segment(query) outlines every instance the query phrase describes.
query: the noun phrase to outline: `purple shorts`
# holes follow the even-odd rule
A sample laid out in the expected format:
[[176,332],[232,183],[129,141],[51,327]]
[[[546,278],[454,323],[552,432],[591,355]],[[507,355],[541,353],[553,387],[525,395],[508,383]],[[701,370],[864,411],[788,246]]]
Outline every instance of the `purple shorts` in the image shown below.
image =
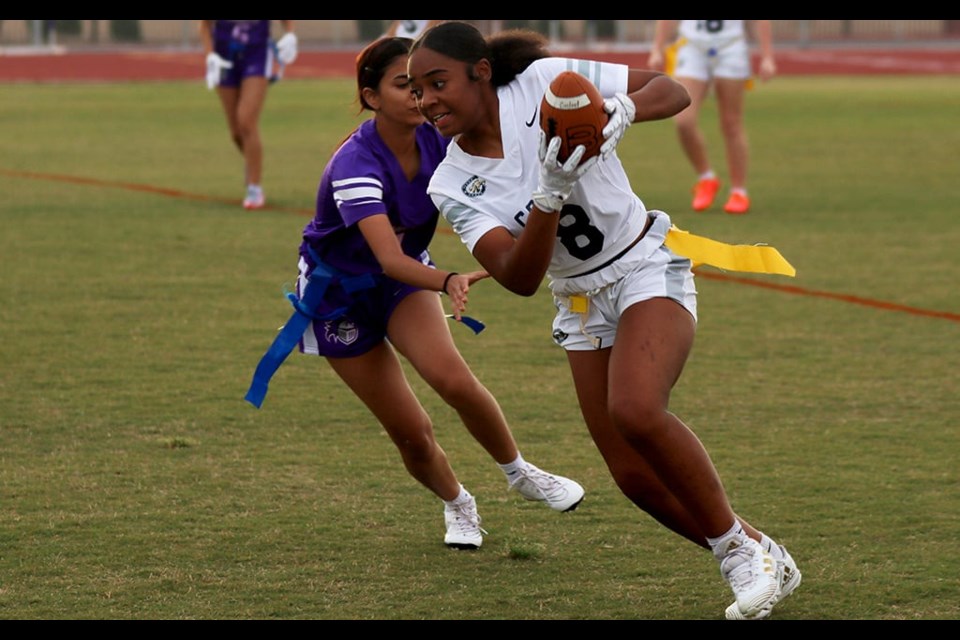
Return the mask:
[[[343,312],[328,320],[315,320],[310,323],[300,339],[299,350],[303,353],[338,358],[359,356],[375,347],[386,339],[388,321],[398,304],[407,296],[421,289],[394,280],[381,274],[375,277],[376,284],[373,288],[351,293],[335,282],[331,283],[314,315],[323,317],[341,308]],[[299,296],[307,282],[305,275],[311,267],[301,258],[297,291]]]
[[271,45],[267,43],[251,43],[244,45],[240,45],[234,41],[218,41],[215,48],[218,55],[234,64],[232,68],[222,70],[220,86],[225,87],[239,87],[244,79],[250,77],[265,77],[270,78],[275,75],[274,71],[275,61]]

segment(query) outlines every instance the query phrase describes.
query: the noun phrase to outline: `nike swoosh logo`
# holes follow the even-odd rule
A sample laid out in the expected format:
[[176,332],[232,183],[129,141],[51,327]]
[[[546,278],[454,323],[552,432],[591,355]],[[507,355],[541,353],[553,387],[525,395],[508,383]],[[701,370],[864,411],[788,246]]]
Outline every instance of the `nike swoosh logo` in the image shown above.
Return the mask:
[[534,113],[529,121],[524,124],[528,127],[528,128],[533,126],[537,116],[538,110],[539,107],[536,107]]

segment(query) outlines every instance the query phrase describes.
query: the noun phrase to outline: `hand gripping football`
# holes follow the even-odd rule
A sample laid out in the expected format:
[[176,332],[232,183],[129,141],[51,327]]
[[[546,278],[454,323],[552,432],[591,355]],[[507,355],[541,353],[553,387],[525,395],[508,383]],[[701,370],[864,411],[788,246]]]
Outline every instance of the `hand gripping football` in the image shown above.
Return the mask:
[[541,102],[540,115],[540,125],[549,140],[556,135],[562,139],[558,159],[562,164],[579,144],[586,148],[582,161],[599,154],[600,148],[604,141],[602,131],[608,120],[608,116],[603,107],[603,98],[594,84],[584,76],[573,71],[562,71],[549,85]]

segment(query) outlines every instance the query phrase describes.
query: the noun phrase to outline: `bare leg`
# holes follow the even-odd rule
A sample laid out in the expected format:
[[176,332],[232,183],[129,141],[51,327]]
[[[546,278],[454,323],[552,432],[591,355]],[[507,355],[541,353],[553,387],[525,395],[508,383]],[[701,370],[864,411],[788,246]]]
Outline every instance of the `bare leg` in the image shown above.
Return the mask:
[[359,357],[328,360],[334,370],[355,394],[360,398],[382,425],[398,449],[404,464],[410,475],[445,501],[452,501],[459,495],[460,485],[441,446],[436,442],[431,421],[409,385],[396,354],[386,341]]
[[715,537],[727,531],[737,517],[750,537],[760,540],[760,533],[733,513],[718,475],[702,443],[684,423],[667,410],[670,392],[678,379],[692,346],[695,329],[694,321],[684,309],[671,300],[655,299],[634,305],[622,315],[617,341],[612,349],[597,351],[567,352],[581,408],[591,435],[620,490],[639,507],[668,528],[704,548],[709,548],[705,537]]
[[455,346],[448,321],[444,316],[441,299],[435,292],[420,291],[410,295],[400,303],[391,318],[388,330],[391,341],[400,353],[406,357],[422,377],[459,416],[470,433],[498,463],[505,464],[514,461],[518,454],[518,449],[498,402],[475,376]]
[[708,93],[709,83],[689,78],[678,77],[677,81],[686,88],[691,97],[691,104],[674,117],[678,137],[685,155],[698,177],[711,169],[705,138],[699,125],[700,109]]
[[243,141],[239,131],[239,126],[237,118],[237,107],[240,97],[240,93],[239,88],[218,86],[216,90],[222,106],[226,118],[231,139],[239,151],[243,153]]
[[260,184],[262,179],[262,171],[263,151],[259,128],[259,120],[266,97],[268,81],[265,77],[251,77],[244,79],[240,89],[219,86],[218,91],[227,119],[232,140],[244,157],[247,184]]
[[743,120],[745,89],[745,84],[744,80],[724,79],[715,79],[715,86],[721,129],[724,138],[727,163],[731,188],[746,188],[748,157],[748,142]]

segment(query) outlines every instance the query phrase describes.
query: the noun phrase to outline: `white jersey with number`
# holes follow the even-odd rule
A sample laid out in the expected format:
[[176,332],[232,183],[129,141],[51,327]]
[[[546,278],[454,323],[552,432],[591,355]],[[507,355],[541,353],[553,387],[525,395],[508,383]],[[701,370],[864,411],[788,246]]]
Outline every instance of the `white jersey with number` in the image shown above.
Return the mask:
[[[547,86],[560,71],[575,70],[590,79],[605,98],[627,90],[628,66],[619,64],[551,57],[535,61],[510,83],[497,89],[504,158],[496,159],[473,156],[464,152],[455,140],[450,143],[446,157],[432,177],[428,191],[438,208],[471,253],[482,236],[495,228],[504,227],[515,237],[519,236],[532,209],[532,195],[539,183],[539,106]],[[553,280],[572,277],[597,269],[624,251],[642,232],[648,216],[644,204],[634,193],[615,151],[579,180],[560,213],[558,236],[547,274]]]
[[692,42],[714,44],[725,42],[729,40],[745,37],[745,20],[679,20],[678,35]]
[[746,34],[744,20],[681,20],[678,29],[680,45],[677,50],[675,64],[672,74],[676,77],[692,78],[704,82],[709,82],[712,78],[739,79],[745,80],[751,76],[751,66],[749,46]]

